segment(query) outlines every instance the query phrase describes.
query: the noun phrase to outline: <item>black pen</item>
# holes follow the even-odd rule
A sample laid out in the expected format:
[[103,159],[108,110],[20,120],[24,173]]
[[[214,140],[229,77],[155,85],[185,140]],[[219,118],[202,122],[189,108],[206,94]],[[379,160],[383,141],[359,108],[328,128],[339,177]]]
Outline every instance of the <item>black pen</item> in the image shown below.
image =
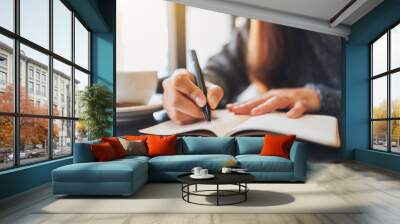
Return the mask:
[[[192,49],[190,51],[193,64],[196,82],[196,85],[201,89],[203,93],[206,97],[207,99],[207,90],[204,79],[203,75],[197,56],[196,51]],[[204,107],[202,107],[203,114],[206,121],[211,121],[211,110],[208,104],[208,102],[207,101]]]

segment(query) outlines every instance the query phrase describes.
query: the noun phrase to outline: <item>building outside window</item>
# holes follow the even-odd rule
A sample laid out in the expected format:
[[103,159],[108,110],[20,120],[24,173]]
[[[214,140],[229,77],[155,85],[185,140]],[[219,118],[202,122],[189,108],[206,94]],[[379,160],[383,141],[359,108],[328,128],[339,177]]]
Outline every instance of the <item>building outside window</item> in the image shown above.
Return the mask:
[[34,70],[32,66],[29,66],[28,75],[29,73],[29,79],[33,80],[34,78]]
[[36,95],[40,96],[41,95],[40,84],[36,84]]
[[42,92],[42,96],[46,97],[46,86],[42,85],[42,90],[41,88]]
[[399,88],[400,84],[400,23],[385,32],[370,44],[371,66],[370,71],[370,78],[371,112],[370,121],[371,131],[371,149],[395,153],[400,153],[400,92]]
[[28,84],[28,90],[29,94],[34,94],[34,85],[32,81],[29,81]]
[[6,91],[7,83],[7,68],[8,63],[7,56],[3,54],[0,54],[0,91],[2,92]]
[[0,70],[0,88],[3,89],[6,87],[7,83],[7,76],[6,72]]
[[[74,73],[79,72],[79,79],[90,80],[90,33],[86,26],[62,0],[37,0],[33,1],[20,0],[17,9],[18,13],[14,13],[14,1],[5,1],[2,8],[10,11],[16,21],[20,21],[16,30],[3,26],[0,20],[0,26],[10,31],[0,30],[0,100],[0,122],[2,126],[0,130],[0,170],[26,165],[60,157],[72,155],[74,139],[86,140],[86,127],[82,124],[77,128],[79,116],[74,115],[72,105],[78,101],[77,91],[73,92],[72,88],[65,88],[66,85],[72,86],[82,82],[74,77]],[[14,77],[14,69],[17,65],[19,67],[17,76],[20,84],[19,88],[15,88]],[[60,93],[65,96],[62,105],[56,104]],[[13,88],[1,90],[1,82]],[[14,98],[14,91],[20,91],[19,98]],[[20,60],[16,62],[13,60],[15,52]],[[53,79],[54,89],[50,89],[50,79]],[[63,90],[59,84],[58,80],[63,80]],[[14,111],[14,104],[18,105],[19,111]],[[18,43],[20,52],[14,51]],[[88,86],[91,82],[85,82],[84,86]],[[48,109],[53,101],[52,110]],[[71,58],[75,54],[75,61]],[[48,27],[53,24],[52,30]],[[53,42],[53,47],[48,43]]]

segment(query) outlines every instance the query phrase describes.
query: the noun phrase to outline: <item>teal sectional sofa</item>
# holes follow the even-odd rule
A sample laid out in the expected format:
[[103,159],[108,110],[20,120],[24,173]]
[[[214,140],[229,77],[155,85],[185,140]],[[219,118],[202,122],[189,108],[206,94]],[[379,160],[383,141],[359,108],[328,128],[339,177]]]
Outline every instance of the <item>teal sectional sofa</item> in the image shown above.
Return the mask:
[[99,142],[95,141],[75,144],[74,163],[56,169],[52,171],[53,194],[82,195],[132,195],[142,186],[148,182],[176,181],[178,175],[189,172],[194,167],[199,166],[208,169],[212,172],[217,172],[230,160],[236,160],[242,168],[247,168],[249,172],[255,176],[257,182],[304,182],[306,178],[306,169],[307,153],[306,144],[301,142],[294,142],[290,152],[290,159],[272,156],[258,156],[263,144],[263,137],[182,137],[177,139],[177,155],[152,157],[140,156],[129,156],[121,159],[105,162],[96,162],[89,145]]

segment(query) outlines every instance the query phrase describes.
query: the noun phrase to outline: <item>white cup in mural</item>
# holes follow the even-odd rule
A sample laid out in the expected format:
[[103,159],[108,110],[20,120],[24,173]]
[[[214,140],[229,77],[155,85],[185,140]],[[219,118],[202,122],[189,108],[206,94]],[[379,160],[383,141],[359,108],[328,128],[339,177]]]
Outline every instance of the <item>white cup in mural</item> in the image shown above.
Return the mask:
[[146,105],[149,101],[152,96],[155,92],[157,87],[157,71],[138,71],[136,72],[117,72],[117,83],[116,87],[117,97],[117,106],[135,106]]

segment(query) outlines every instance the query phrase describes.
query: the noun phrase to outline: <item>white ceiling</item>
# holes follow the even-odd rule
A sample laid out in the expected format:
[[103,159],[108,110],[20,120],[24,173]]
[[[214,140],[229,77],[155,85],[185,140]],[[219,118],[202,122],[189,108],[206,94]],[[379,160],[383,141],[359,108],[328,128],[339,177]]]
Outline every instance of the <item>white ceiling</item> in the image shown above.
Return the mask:
[[350,2],[350,0],[249,0],[245,1],[241,0],[225,0],[231,2],[250,5],[254,6],[277,10],[298,15],[321,19],[329,21],[332,17]]
[[351,31],[350,26],[357,21],[383,1],[384,0],[166,0],[197,7],[224,13],[267,21],[274,23],[308,30],[340,36],[348,38]]

